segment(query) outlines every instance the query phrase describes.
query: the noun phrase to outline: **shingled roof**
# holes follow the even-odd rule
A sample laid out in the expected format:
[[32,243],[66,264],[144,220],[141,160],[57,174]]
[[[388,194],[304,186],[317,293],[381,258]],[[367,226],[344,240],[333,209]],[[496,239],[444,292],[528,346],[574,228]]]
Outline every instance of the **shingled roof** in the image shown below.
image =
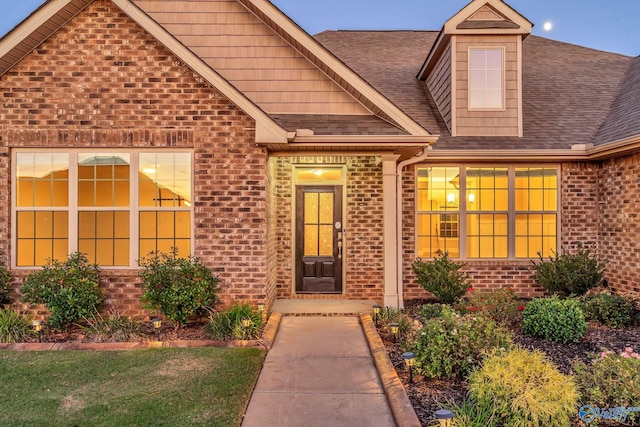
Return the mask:
[[601,145],[608,142],[618,141],[638,135],[640,135],[640,56],[634,58],[619,88],[617,97],[614,101],[609,115],[594,137],[593,141],[595,145]]
[[[568,149],[575,144],[589,144],[605,119],[612,120],[628,120],[626,109],[635,110],[634,124],[629,131],[638,133],[640,126],[637,91],[640,66],[637,59],[533,36],[527,37],[523,43],[523,103],[524,137],[452,137],[423,83],[417,80],[416,75],[438,35],[436,31],[327,31],[316,35],[316,39],[411,117],[432,133],[442,135],[433,149]],[[615,96],[629,87],[636,89],[636,97],[631,94]]]

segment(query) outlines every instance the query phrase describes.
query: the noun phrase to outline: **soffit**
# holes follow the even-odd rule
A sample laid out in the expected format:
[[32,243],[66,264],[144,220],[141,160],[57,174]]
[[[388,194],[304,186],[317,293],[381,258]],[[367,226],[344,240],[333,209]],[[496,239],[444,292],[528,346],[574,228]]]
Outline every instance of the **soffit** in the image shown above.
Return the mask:
[[42,5],[13,29],[0,39],[0,75],[4,74],[22,59],[89,5],[94,0],[49,0]]

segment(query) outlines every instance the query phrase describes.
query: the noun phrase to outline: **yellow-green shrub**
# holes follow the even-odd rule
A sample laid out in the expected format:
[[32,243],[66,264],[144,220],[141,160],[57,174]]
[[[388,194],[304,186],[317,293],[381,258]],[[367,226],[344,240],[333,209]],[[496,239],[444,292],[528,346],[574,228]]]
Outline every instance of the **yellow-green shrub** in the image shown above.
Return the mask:
[[481,367],[470,375],[469,382],[470,397],[482,406],[492,405],[495,409],[495,415],[499,420],[498,425],[516,427],[565,427],[571,424],[571,416],[576,414],[579,394],[572,378],[562,374],[540,351],[531,351],[521,348],[515,348],[505,351],[497,351],[485,358]]

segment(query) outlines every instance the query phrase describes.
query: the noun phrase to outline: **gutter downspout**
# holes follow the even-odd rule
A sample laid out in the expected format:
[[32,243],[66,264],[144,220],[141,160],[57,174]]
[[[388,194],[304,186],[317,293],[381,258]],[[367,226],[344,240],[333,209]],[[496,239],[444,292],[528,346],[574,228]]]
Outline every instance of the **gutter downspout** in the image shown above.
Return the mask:
[[396,255],[397,275],[396,282],[398,298],[398,308],[404,308],[403,289],[403,255],[402,227],[403,223],[402,218],[403,209],[402,184],[402,172],[405,167],[408,166],[425,161],[428,156],[428,151],[432,148],[429,146],[424,149],[419,155],[400,162],[397,166],[396,179],[397,177],[396,198],[396,206],[397,210],[396,217],[396,233],[397,251]]

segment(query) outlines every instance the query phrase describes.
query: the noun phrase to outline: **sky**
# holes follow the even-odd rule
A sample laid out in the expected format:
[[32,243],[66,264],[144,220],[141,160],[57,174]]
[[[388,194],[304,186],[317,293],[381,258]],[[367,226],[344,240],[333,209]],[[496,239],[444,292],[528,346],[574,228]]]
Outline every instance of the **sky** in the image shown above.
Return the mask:
[[[634,56],[640,55],[640,0],[507,0],[506,2],[534,24],[533,34],[548,38],[611,52]],[[395,30],[399,29],[422,30],[440,30],[445,21],[466,5],[469,0],[272,0],[273,3],[311,35],[326,30]],[[44,0],[0,0],[3,4],[0,19],[0,34],[5,34],[40,5]],[[547,32],[543,25],[551,22],[551,29]]]

